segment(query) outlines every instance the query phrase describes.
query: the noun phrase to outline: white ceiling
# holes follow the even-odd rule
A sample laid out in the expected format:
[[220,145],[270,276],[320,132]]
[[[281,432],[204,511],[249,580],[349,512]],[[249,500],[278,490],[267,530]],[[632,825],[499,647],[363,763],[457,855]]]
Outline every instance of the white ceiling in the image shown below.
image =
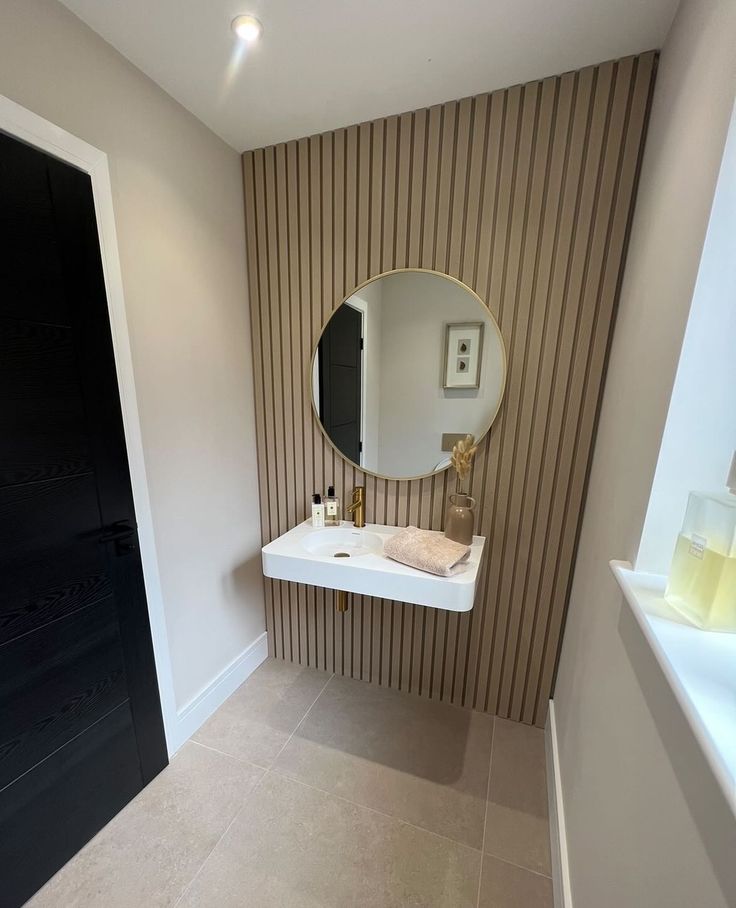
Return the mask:
[[[61,0],[69,8],[227,142],[240,151],[523,82],[661,46],[677,5],[677,0],[312,0],[308,3],[301,0]],[[231,20],[240,13],[254,13],[265,26],[261,41],[238,56],[240,45],[230,29]]]

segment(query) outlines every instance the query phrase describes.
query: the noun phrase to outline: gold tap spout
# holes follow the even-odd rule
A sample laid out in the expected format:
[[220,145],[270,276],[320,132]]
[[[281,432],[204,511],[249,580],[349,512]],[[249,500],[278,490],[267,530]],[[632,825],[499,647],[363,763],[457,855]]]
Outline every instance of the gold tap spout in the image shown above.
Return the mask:
[[352,504],[347,507],[346,511],[354,516],[354,525],[357,529],[365,527],[365,490],[364,486],[356,486],[353,491],[352,496]]

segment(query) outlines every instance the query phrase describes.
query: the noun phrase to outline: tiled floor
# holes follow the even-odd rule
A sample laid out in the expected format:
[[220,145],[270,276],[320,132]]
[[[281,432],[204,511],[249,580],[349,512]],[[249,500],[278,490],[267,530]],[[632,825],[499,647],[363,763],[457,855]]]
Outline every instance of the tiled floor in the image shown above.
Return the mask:
[[277,661],[263,664],[173,759],[171,765],[31,900],[32,908],[116,908],[149,908],[153,906],[287,908],[415,906],[419,908],[550,908],[552,904],[543,736],[540,730]]

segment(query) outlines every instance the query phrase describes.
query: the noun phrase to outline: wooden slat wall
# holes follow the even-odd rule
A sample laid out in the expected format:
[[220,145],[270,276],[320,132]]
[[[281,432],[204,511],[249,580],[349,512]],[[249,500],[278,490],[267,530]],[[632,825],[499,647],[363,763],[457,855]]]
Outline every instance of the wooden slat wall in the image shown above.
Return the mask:
[[355,595],[346,615],[336,613],[331,591],[266,580],[267,627],[272,654],[285,659],[531,723],[544,724],[562,632],[600,397],[657,55],[650,53],[527,84],[245,153],[244,162],[247,238],[259,446],[260,508],[264,544],[306,517],[311,494],[333,482],[344,500],[356,484],[366,483],[369,521],[442,529],[448,474],[411,482],[376,479],[348,465],[323,440],[310,408],[310,357],[324,321],[358,283],[377,273],[399,267],[424,267],[448,272],[476,290],[498,320],[510,356],[507,392],[498,420],[480,448],[472,477],[472,493],[478,502],[478,531],[489,540],[474,610],[463,615]]

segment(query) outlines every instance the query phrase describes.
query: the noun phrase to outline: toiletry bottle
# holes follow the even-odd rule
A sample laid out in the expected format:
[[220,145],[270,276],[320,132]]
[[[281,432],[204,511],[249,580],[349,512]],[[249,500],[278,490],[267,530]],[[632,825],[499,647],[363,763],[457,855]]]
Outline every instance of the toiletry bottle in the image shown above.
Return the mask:
[[674,608],[700,627],[711,630],[736,632],[736,453],[731,464],[727,485],[729,491],[724,493],[691,492],[682,529],[677,541],[665,596],[666,601]]
[[330,485],[328,488],[328,492],[324,502],[325,506],[325,526],[339,526],[341,522],[340,515],[339,499],[336,496],[334,486]]
[[323,528],[325,525],[325,506],[321,500],[321,496],[318,492],[313,495],[312,512],[312,526],[316,528]]

